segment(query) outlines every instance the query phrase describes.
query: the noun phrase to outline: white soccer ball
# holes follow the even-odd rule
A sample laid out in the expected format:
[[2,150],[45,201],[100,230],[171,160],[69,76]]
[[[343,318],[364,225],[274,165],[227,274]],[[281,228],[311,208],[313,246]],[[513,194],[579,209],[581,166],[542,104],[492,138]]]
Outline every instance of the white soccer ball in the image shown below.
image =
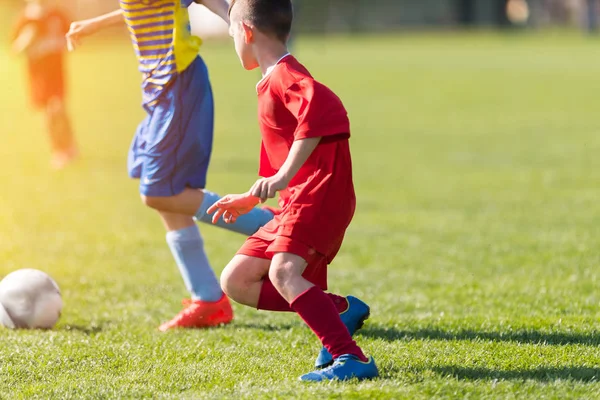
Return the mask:
[[61,314],[63,303],[58,285],[49,275],[41,271],[33,269],[21,269],[8,274],[0,283],[0,323],[7,328],[36,329],[50,329],[55,325]]

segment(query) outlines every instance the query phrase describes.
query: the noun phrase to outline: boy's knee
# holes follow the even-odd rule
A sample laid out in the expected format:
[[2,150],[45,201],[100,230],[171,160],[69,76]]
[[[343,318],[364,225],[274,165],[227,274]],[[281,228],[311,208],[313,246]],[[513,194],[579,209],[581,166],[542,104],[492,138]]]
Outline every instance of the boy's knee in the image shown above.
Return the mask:
[[288,282],[292,279],[298,276],[301,276],[301,272],[299,270],[299,266],[297,260],[288,259],[283,259],[273,263],[269,271],[269,278],[275,287],[280,287]]
[[140,195],[141,200],[144,205],[150,208],[156,209],[156,198],[150,196]]
[[64,104],[61,98],[54,97],[53,98],[49,100],[46,106],[47,111],[49,115],[54,116],[62,114],[64,111]]
[[228,297],[239,303],[255,306],[257,301],[258,292],[256,290],[261,287],[259,285],[268,272],[269,266],[269,261],[241,255],[236,255],[232,261],[226,266],[221,274],[220,279],[221,288]]
[[237,288],[235,283],[234,276],[234,272],[226,268],[221,274],[220,279],[220,283],[222,291],[229,297],[235,300],[236,288]]
[[227,266],[223,271],[220,277],[220,283],[222,291],[229,297],[235,301],[240,302],[243,296],[247,289],[247,280],[245,275],[240,268],[231,267]]
[[169,197],[163,197],[149,196],[141,195],[141,200],[143,204],[150,208],[160,211],[162,211],[166,209],[168,205],[169,199]]

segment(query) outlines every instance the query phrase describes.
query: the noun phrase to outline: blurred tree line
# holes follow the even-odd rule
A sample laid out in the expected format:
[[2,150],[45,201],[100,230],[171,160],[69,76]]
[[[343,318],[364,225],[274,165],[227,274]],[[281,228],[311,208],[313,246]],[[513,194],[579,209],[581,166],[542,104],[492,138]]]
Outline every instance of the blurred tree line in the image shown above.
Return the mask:
[[[595,30],[600,0],[292,0],[297,10],[297,30],[313,32],[336,32],[340,31],[353,32],[383,31],[409,27],[495,26],[500,27],[508,27],[516,25],[542,26],[547,25],[585,25]],[[115,9],[118,5],[118,0],[57,0],[69,9],[75,18],[84,18]],[[22,6],[24,0],[1,0],[4,4],[15,11]]]
[[438,26],[447,27],[458,26],[475,27],[480,26],[487,27],[494,26],[502,28],[527,25],[535,27],[553,25],[573,26],[585,25],[595,29],[600,0],[295,0],[299,14],[300,29],[310,31],[376,31],[389,30],[406,27],[433,27]]

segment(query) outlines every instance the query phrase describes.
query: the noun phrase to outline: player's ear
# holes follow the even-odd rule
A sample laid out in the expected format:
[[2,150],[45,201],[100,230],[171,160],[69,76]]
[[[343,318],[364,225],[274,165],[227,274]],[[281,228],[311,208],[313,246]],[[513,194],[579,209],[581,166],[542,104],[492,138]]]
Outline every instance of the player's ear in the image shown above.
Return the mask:
[[248,44],[252,43],[254,40],[254,33],[252,27],[243,22],[241,24],[243,32],[244,38],[245,43]]

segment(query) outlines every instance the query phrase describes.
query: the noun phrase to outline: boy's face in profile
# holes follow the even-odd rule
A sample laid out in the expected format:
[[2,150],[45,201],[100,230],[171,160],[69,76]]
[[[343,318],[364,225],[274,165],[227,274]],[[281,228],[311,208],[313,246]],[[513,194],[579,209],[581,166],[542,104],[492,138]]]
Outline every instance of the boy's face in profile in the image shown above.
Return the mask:
[[247,70],[251,70],[256,68],[259,66],[253,51],[253,45],[255,38],[256,32],[254,28],[246,24],[240,17],[240,9],[243,5],[235,2],[231,9],[230,16],[230,23],[229,34],[233,39],[236,52],[243,66]]

